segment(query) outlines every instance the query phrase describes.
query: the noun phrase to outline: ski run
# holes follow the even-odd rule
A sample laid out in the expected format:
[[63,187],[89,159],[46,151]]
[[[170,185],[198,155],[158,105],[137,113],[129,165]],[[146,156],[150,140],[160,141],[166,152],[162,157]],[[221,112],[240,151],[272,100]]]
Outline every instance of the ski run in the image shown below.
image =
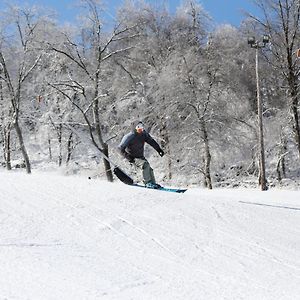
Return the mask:
[[90,180],[82,176],[66,176],[52,172],[35,172],[30,175],[19,172],[8,172],[1,170],[0,178],[0,300],[88,300],[93,299],[140,300],[160,299],[164,300],[255,299],[300,299],[300,191],[272,189],[266,192],[247,189],[216,189],[211,191],[193,187],[183,194],[169,193],[127,186],[119,182],[111,183],[98,180]]

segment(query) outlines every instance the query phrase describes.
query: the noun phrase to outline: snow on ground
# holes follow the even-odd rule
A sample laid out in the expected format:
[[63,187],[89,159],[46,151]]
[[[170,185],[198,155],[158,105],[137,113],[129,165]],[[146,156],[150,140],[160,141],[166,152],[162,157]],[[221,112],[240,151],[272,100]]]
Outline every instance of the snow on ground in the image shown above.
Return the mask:
[[300,191],[271,190],[267,192],[256,190],[217,190],[192,189],[183,194],[177,194],[131,187],[118,183],[109,183],[78,176],[64,176],[53,173],[35,173],[29,176],[23,173],[0,171],[0,299],[60,300],[105,299],[173,299],[300,299]]

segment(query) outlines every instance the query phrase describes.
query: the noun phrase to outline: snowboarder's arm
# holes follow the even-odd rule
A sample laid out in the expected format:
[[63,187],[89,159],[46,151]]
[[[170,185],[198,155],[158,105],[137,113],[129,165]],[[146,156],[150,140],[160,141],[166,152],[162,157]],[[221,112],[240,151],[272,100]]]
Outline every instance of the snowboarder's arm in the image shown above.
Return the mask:
[[156,141],[151,137],[149,133],[146,133],[146,136],[145,141],[150,145],[158,152],[160,156],[163,156],[164,154],[164,152]]
[[133,135],[134,134],[130,133],[126,135],[122,138],[122,139],[120,144],[119,144],[118,148],[120,152],[123,157],[129,160],[133,159],[132,158],[126,151],[126,149],[133,137]]

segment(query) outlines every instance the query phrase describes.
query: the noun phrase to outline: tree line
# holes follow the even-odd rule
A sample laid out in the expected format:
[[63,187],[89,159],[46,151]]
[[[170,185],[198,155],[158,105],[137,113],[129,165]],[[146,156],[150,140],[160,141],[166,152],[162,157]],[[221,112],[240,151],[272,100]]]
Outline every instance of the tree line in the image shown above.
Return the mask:
[[[260,13],[260,18],[247,13],[239,28],[228,25],[213,26],[213,20],[196,0],[183,1],[174,14],[170,13],[164,4],[154,6],[142,1],[126,1],[119,9],[113,20],[108,23],[107,14],[102,2],[97,0],[82,0],[81,15],[76,24],[62,25],[50,16],[35,7],[22,7],[7,5],[1,13],[0,36],[0,135],[2,165],[8,170],[12,169],[12,161],[21,156],[27,173],[31,173],[32,165],[30,152],[37,145],[46,151],[48,160],[56,160],[59,166],[72,160],[75,152],[90,146],[100,158],[102,153],[118,161],[115,149],[120,138],[135,120],[143,120],[164,148],[167,154],[163,164],[157,167],[168,181],[178,175],[194,177],[194,183],[203,184],[208,188],[231,177],[238,182],[241,176],[259,177],[258,159],[259,160],[255,71],[255,53],[247,44],[247,37],[269,35],[271,45],[261,50],[259,70],[265,137],[267,172],[279,182],[288,177],[297,176],[300,154],[298,61],[300,5],[299,1],[285,0],[256,0]],[[108,161],[103,160],[104,173],[109,181],[113,181],[112,167]],[[87,154],[81,150],[81,155]]]

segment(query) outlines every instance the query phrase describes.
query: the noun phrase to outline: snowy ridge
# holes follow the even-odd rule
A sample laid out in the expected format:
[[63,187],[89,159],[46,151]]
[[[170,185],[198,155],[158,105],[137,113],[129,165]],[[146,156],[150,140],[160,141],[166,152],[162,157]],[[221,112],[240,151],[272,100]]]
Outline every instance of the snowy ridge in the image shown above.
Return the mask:
[[0,172],[0,299],[123,299],[298,299],[300,294],[300,191],[273,190],[266,192],[255,190],[214,190],[192,189],[183,194],[163,193],[158,191],[140,189],[117,183],[109,183],[77,176],[63,176],[52,173],[35,173],[31,175],[11,172]]

